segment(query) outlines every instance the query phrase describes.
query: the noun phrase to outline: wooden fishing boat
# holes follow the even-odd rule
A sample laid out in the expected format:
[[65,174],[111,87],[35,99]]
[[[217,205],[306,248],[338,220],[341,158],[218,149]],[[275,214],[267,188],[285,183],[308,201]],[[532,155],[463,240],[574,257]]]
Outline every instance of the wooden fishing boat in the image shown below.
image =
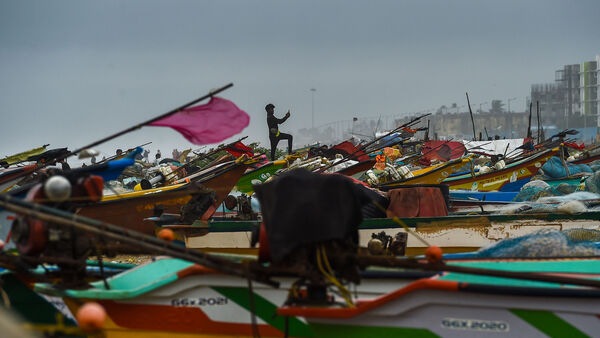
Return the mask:
[[597,328],[599,311],[597,305],[600,295],[598,287],[565,285],[565,281],[600,284],[600,260],[592,258],[446,260],[447,272],[432,267],[430,271],[417,268],[369,268],[362,273],[360,284],[347,287],[353,290],[350,300],[328,291],[326,298],[302,299],[292,297],[295,277],[278,277],[279,287],[275,288],[223,273],[181,260],[164,257],[101,281],[91,283],[89,288],[60,290],[49,284],[35,284],[35,291],[42,294],[62,298],[73,314],[89,301],[99,303],[106,312],[107,318],[101,332],[106,337],[138,337],[150,334],[154,337],[170,337],[174,335],[189,337],[223,336],[250,337],[258,334],[262,337],[362,337],[371,335],[402,337],[464,337],[465,333],[480,336],[534,336],[549,332],[547,319],[553,317],[552,334],[563,336],[592,335]]
[[561,142],[567,150],[571,155],[566,159],[568,163],[573,164],[588,164],[595,161],[600,160],[600,147],[596,144],[586,146],[585,147],[583,143],[579,145],[575,142]]
[[26,176],[34,172],[38,167],[36,163],[28,165],[16,167],[5,169],[0,172],[0,192],[4,192],[8,191],[11,187],[21,179]]
[[264,165],[254,169],[248,171],[243,174],[235,185],[235,189],[240,192],[246,194],[250,194],[254,191],[252,185],[259,184],[263,183],[273,176],[274,174],[287,167],[289,161],[285,160],[277,160],[275,161],[271,161]]
[[190,182],[186,183],[134,192],[126,193],[111,197],[105,197],[101,202],[81,207],[78,211],[79,215],[92,218],[112,224],[119,225],[125,228],[147,234],[154,234],[155,230],[155,225],[151,222],[143,220],[153,216],[157,216],[164,212],[175,213],[179,213],[181,207],[189,202],[194,195],[208,195],[209,191],[199,184]]
[[449,210],[452,212],[459,212],[464,209],[478,207],[482,210],[488,210],[488,207],[495,206],[496,207],[512,203],[517,195],[519,191],[493,191],[485,192],[461,190],[449,190]]
[[[262,337],[282,337],[287,324],[289,333],[293,336],[304,336],[310,332],[308,326],[300,319],[292,319],[287,322],[275,316],[277,305],[285,301],[287,290],[293,280],[283,281],[282,288],[274,288],[260,284],[254,284],[249,290],[247,279],[220,274],[216,271],[178,259],[163,258],[130,270],[107,280],[109,289],[105,288],[104,282],[91,284],[91,288],[84,290],[72,290],[58,291],[51,285],[38,284],[35,288],[36,292],[62,297],[72,313],[76,313],[80,306],[89,301],[97,302],[106,310],[107,318],[103,331],[104,337],[138,337],[150,334],[154,337],[171,337],[175,335],[186,337],[224,336],[229,337],[251,337],[257,329]],[[252,325],[252,317],[256,318],[256,325]]]
[[[348,176],[352,176],[358,178],[359,175],[370,169],[375,165],[376,161],[375,159],[367,159],[369,160],[360,161],[347,167],[341,168],[342,169],[331,171],[336,173]],[[335,169],[335,166],[331,168],[331,169]]]
[[472,172],[448,177],[441,182],[448,185],[450,189],[455,189],[477,191],[517,191],[533,177],[545,162],[558,153],[559,147],[542,151],[528,157],[506,164],[505,168],[490,171],[485,173],[478,173]]
[[452,203],[472,200],[470,201],[491,202],[512,202],[518,193],[519,192],[512,191],[506,192],[500,191],[484,192],[461,190],[453,190],[449,192]]
[[578,164],[588,164],[598,160],[600,160],[600,153],[596,153],[591,155],[589,154],[585,154],[587,155],[582,156],[571,161],[569,161],[569,163]]
[[[430,244],[459,251],[473,250],[493,243],[501,239],[514,237],[545,228],[567,229],[581,227],[595,229],[600,227],[600,212],[592,211],[572,214],[543,211],[536,213],[489,214],[485,212],[478,214],[452,214],[448,216],[381,218],[364,218],[357,226],[360,236],[360,246],[367,247],[374,233],[385,232],[389,235],[407,231],[405,227],[415,230]],[[109,201],[105,202],[104,213],[97,209],[97,218],[109,223],[135,216],[135,218],[117,225],[149,235],[154,235],[156,227],[154,223],[142,219],[154,216],[154,207],[162,205],[168,211],[189,200],[194,193],[205,197],[206,190],[192,184],[184,184],[165,188],[147,193],[137,191],[136,198]],[[261,220],[211,220],[207,221],[196,220],[188,223],[184,226],[170,227],[173,223],[164,223],[179,234],[187,247],[207,251],[255,252],[251,245],[252,234],[260,228]],[[422,253],[426,245],[410,236],[407,245],[407,254]],[[316,195],[330,200],[332,196],[322,196],[319,189]],[[94,204],[80,209],[93,208]],[[289,203],[290,195],[284,202]],[[346,205],[339,202],[340,207]]]
[[[294,304],[278,308],[277,315],[295,318],[300,317],[304,318],[316,337],[363,337],[367,336],[412,337],[482,337],[587,336],[591,337],[597,335],[599,310],[597,303],[600,297],[600,291],[597,287],[571,286],[558,282],[553,283],[450,272],[445,272],[438,276],[415,280],[377,298],[356,302],[354,307],[341,307],[337,305],[321,306]],[[600,259],[546,260],[524,260],[502,261],[498,260],[446,262],[449,267],[494,269],[500,272],[518,271],[533,274],[556,275],[580,279],[597,283],[599,278]]]
[[20,163],[22,162],[31,161],[35,160],[35,156],[44,153],[49,144],[47,144],[42,146],[25,151],[12,155],[4,157],[5,158],[0,159],[0,166],[8,167],[14,164]]
[[[554,213],[508,214],[458,214],[436,217],[401,217],[396,219],[388,218],[376,218],[364,219],[359,226],[360,247],[367,247],[373,234],[383,232],[392,236],[400,232],[406,232],[405,226],[414,231],[429,244],[438,246],[449,252],[461,252],[475,250],[492,244],[503,239],[517,237],[544,229],[552,229],[563,230],[579,228],[594,229],[600,229],[600,211],[590,211],[576,214]],[[246,253],[257,252],[250,245],[253,232],[261,226],[259,221],[249,221],[219,220],[206,223],[197,222],[191,226],[201,227],[207,230],[200,236],[196,236],[197,232],[193,232],[189,229],[181,230],[181,234],[185,241],[187,247],[205,251]],[[421,241],[409,235],[406,250],[407,255],[422,254],[427,246]]]
[[[61,297],[72,312],[76,313],[88,302],[100,303],[107,319],[96,327],[104,337],[161,337],[252,336],[275,337],[372,336],[457,336],[540,335],[551,331],[566,335],[593,335],[598,326],[600,287],[600,261],[599,257],[561,256],[462,259],[446,259],[438,248],[429,246],[424,257],[399,257],[362,254],[358,249],[363,236],[357,228],[364,224],[356,207],[365,203],[358,198],[364,193],[353,181],[341,175],[318,175],[305,171],[286,174],[257,187],[255,192],[261,203],[264,226],[257,235],[261,250],[257,257],[200,254],[140,233],[126,233],[117,227],[105,225],[100,229],[94,228],[94,220],[75,219],[69,214],[44,206],[0,196],[0,204],[16,212],[23,212],[21,221],[32,227],[46,221],[56,238],[60,235],[64,245],[51,245],[37,251],[20,252],[18,264],[60,259],[68,281],[76,282],[78,270],[64,264],[66,257],[79,258],[73,238],[75,231],[60,233],[60,224],[68,224],[80,231],[102,232],[107,236],[171,255],[174,258],[160,258],[100,281],[72,286],[64,283],[36,283],[34,290],[45,295]],[[309,189],[299,200],[307,203],[306,208],[280,209],[280,190],[295,196]],[[319,203],[336,198],[336,207],[318,209]],[[324,188],[337,192],[329,196],[317,195]],[[550,317],[553,328],[544,328]],[[70,259],[72,265],[81,261]]]
[[[52,273],[57,271],[57,266],[47,266],[36,269],[29,274],[20,273],[0,268],[0,280],[10,309],[24,321],[27,332],[35,332],[41,334],[53,335],[57,337],[85,337],[88,335],[78,327],[76,318],[68,309],[60,297],[56,297],[36,293],[32,288],[36,275],[41,275],[46,272]],[[88,261],[86,268],[90,282],[101,279],[101,276],[111,276],[132,268],[134,264],[128,264],[104,262],[101,271],[96,261]],[[52,279],[51,274],[46,277]],[[60,279],[54,279],[55,283]],[[11,334],[6,337],[13,337]]]
[[[282,160],[272,161],[264,165],[246,172],[235,185],[235,190],[244,194],[253,194],[253,185],[261,184],[271,179],[274,175],[283,171],[289,168],[291,163],[296,159],[301,157],[298,155],[291,155]],[[340,169],[332,171],[333,172],[349,176],[357,175],[373,167],[375,160],[373,159],[368,159]],[[335,169],[334,165],[331,169]]]
[[[208,219],[231,191],[248,166],[243,163],[229,162],[206,170],[187,179],[189,182],[145,190],[135,191],[117,195],[104,196],[99,203],[87,205],[79,208],[77,214],[147,234],[154,235],[156,227],[154,223],[145,219],[163,214],[181,214],[183,206],[190,203],[196,203],[198,208],[203,210],[199,218]],[[210,195],[212,199],[206,199]]]
[[386,191],[402,186],[424,184],[439,184],[443,182],[455,172],[470,162],[471,158],[458,158],[460,159],[451,160],[443,163],[412,171],[412,177],[408,177],[401,179],[377,185],[377,188]]
[[[591,211],[576,214],[552,213],[542,212],[538,213],[478,214],[460,214],[438,217],[424,217],[389,219],[365,219],[359,227],[361,241],[361,245],[367,245],[371,233],[375,231],[385,231],[391,235],[401,231],[407,231],[399,223],[405,225],[414,231],[429,244],[444,247],[462,247],[468,251],[474,247],[481,248],[507,238],[514,238],[544,229],[550,229],[563,230],[579,228],[594,229],[600,229],[600,211]],[[427,247],[423,243],[409,236],[408,247]]]
[[54,331],[64,334],[77,332],[82,333],[79,329],[76,321],[73,315],[68,311],[62,312],[57,308],[62,306],[66,311],[66,307],[60,298],[56,297],[42,295],[33,291],[30,285],[28,285],[31,281],[23,280],[22,276],[7,271],[3,271],[0,276],[6,296],[10,303],[10,307],[27,325],[30,331],[35,331],[42,332],[47,330],[47,332]]
[[204,170],[196,174],[184,178],[177,182],[191,182],[196,181],[200,183],[206,188],[215,192],[215,198],[214,205],[219,206],[232,190],[243,174],[244,174],[248,167],[248,163],[245,162],[235,161]]

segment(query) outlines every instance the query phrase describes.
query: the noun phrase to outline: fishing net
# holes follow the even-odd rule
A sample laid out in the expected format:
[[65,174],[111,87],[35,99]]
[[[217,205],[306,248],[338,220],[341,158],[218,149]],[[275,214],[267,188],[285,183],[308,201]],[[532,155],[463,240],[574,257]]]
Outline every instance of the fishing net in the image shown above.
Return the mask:
[[514,238],[505,239],[485,248],[480,249],[477,253],[477,257],[489,258],[508,257],[521,257],[525,258],[546,257],[565,257],[588,256],[596,256],[600,254],[600,231],[592,229],[582,229],[584,228],[561,231],[552,229],[545,229],[526,235]]
[[548,178],[562,178],[574,175],[585,173],[592,173],[593,171],[588,164],[575,164],[564,162],[558,157],[554,156],[549,159],[540,169],[544,176]]
[[562,203],[572,201],[578,201],[595,200],[600,198],[600,195],[595,193],[584,191],[577,191],[572,193],[562,194],[557,194],[553,196],[542,197],[537,200],[537,202],[544,203]]
[[591,200],[596,201],[600,196],[597,194],[586,192],[577,192],[562,196],[555,196],[541,197],[535,202],[525,202],[510,204],[497,210],[499,214],[528,214],[551,213],[568,214],[572,215],[599,209],[599,205],[596,203],[590,203],[587,201]]
[[595,193],[600,193],[600,171],[597,171],[585,180],[584,184],[585,186],[585,190],[588,191]]
[[[515,202],[549,202],[553,197],[569,196],[565,200],[579,199],[577,200],[588,199],[592,199],[600,197],[600,189],[597,191],[593,191],[589,190],[581,193],[579,184],[573,184],[563,183],[556,185],[551,185],[541,180],[534,180],[524,185],[517,194],[513,200]],[[555,199],[555,202],[561,200]],[[572,194],[580,194],[579,196]]]
[[576,229],[572,229],[564,230],[562,232],[567,238],[576,243],[585,241],[600,242],[600,230],[580,228]]
[[588,163],[588,165],[594,173],[600,171],[600,160],[595,160],[595,161]]
[[[551,186],[542,181],[538,181],[537,180],[529,183],[523,186],[513,200],[516,202],[530,201],[534,201],[543,196],[551,196],[547,191]],[[537,182],[542,182],[538,184]]]

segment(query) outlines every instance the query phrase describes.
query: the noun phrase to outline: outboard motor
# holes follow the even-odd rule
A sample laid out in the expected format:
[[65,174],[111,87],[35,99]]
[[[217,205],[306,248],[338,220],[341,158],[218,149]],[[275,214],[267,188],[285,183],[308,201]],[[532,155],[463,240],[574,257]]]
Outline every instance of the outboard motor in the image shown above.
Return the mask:
[[405,255],[408,234],[405,232],[399,232],[394,236],[387,235],[384,231],[379,232],[371,234],[372,237],[369,241],[367,247],[369,254],[374,255],[380,255],[401,256]]
[[[40,219],[28,214],[19,214],[13,222],[11,230],[11,240],[15,245],[23,262],[33,267],[43,263],[56,264],[67,274],[71,273],[74,280],[78,280],[85,271],[85,260],[94,250],[91,239],[80,230],[67,226]],[[70,212],[83,204],[97,202],[102,198],[103,184],[102,176],[88,175],[68,177],[57,174],[49,177],[40,183],[34,184],[27,193],[25,200]]]
[[252,209],[252,197],[245,194],[242,194],[237,196],[229,195],[225,198],[224,203],[226,208],[230,210],[235,210],[237,214],[236,215],[237,218],[243,220],[256,220],[259,214]]

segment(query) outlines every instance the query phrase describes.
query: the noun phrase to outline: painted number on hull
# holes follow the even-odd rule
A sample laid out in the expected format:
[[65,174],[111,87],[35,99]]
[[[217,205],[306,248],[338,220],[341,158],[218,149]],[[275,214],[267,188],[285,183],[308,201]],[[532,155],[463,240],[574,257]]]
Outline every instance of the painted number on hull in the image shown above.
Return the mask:
[[260,175],[258,176],[260,177],[251,180],[251,184],[254,185],[258,185],[263,183],[267,181],[271,176],[271,174],[269,173],[264,173]]
[[206,298],[203,297],[199,298],[179,298],[171,300],[171,306],[208,306],[225,305],[228,303],[228,299],[225,297],[208,297]]
[[499,321],[494,321],[471,319],[449,318],[443,318],[441,324],[441,326],[446,329],[469,330],[481,331],[504,332],[509,332],[509,324],[505,322]]

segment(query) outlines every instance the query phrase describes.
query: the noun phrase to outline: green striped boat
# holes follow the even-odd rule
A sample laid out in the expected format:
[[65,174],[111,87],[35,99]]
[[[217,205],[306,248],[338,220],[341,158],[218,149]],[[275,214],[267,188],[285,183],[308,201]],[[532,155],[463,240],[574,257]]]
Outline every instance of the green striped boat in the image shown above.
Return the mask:
[[[325,304],[287,304],[288,292],[296,279],[292,276],[277,278],[281,286],[276,288],[258,283],[250,283],[244,278],[224,274],[178,259],[162,258],[109,278],[106,284],[102,281],[91,283],[90,288],[83,290],[59,290],[48,284],[36,284],[35,290],[43,294],[62,297],[73,313],[86,301],[100,302],[109,316],[102,333],[107,337],[212,337],[284,337],[517,337],[595,337],[600,327],[600,258],[451,260],[446,262],[447,272],[397,268],[372,268],[364,271],[360,284],[350,285],[352,306],[345,305],[336,293],[330,293],[333,302]],[[542,275],[541,280],[518,279],[503,275],[518,272]],[[499,276],[467,273],[458,269],[495,271]]]
[[238,180],[234,189],[240,192],[245,194],[249,194],[253,193],[253,185],[258,184],[264,183],[276,173],[281,170],[287,167],[289,161],[283,160],[276,160],[268,163],[256,169],[248,171]]

